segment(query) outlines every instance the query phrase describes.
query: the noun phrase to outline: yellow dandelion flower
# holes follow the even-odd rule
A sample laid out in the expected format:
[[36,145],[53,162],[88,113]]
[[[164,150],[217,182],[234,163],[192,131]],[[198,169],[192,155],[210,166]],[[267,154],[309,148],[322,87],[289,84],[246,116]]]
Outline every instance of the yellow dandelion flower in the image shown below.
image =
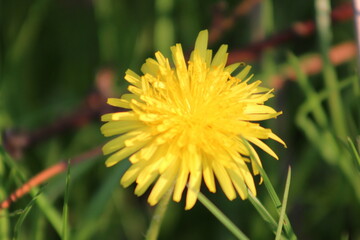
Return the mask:
[[[244,143],[246,139],[277,159],[276,155],[261,139],[272,139],[284,144],[284,142],[269,129],[261,127],[258,121],[274,118],[281,113],[263,103],[273,96],[272,91],[261,87],[261,81],[248,82],[253,76],[246,77],[250,69],[248,65],[236,76],[231,75],[241,64],[233,64],[226,67],[227,55],[227,45],[222,45],[213,58],[212,51],[207,49],[208,31],[200,31],[187,65],[180,44],[171,47],[173,65],[159,52],[155,53],[155,59],[148,58],[141,69],[144,75],[140,76],[128,69],[125,79],[131,84],[128,88],[130,94],[125,94],[120,98],[109,98],[108,105],[129,109],[129,111],[106,114],[101,117],[106,123],[100,128],[105,136],[119,135],[103,146],[104,154],[113,154],[106,160],[106,166],[110,167],[128,157],[132,165],[121,178],[121,184],[126,187],[136,182],[135,194],[140,196],[155,182],[148,199],[149,205],[155,205],[167,191],[173,188],[173,200],[179,202],[187,185],[186,210],[194,206],[203,179],[210,192],[216,192],[215,177],[228,199],[233,200],[238,193],[243,200],[247,197],[247,187],[255,196],[256,190],[252,175],[247,165],[250,161],[248,149]],[[257,164],[252,163],[253,174],[258,174]]]

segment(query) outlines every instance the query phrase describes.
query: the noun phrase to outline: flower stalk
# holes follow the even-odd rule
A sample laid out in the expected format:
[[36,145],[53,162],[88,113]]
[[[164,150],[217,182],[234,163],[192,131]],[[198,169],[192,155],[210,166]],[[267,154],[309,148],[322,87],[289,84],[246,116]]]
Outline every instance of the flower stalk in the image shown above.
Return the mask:
[[146,239],[149,240],[154,240],[158,239],[158,236],[160,231],[161,225],[167,210],[171,195],[173,189],[169,189],[165,194],[160,201],[158,205],[157,205],[151,221],[150,225],[146,234]]

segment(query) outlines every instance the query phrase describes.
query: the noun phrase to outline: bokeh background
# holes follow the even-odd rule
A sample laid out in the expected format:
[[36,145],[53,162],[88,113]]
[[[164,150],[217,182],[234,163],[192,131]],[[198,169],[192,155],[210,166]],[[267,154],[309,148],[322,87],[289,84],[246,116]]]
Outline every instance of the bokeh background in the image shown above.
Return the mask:
[[[286,149],[274,142],[267,142],[279,155],[280,161],[260,152],[263,165],[280,197],[283,193],[288,166],[293,167],[287,213],[299,239],[360,239],[360,165],[349,143],[349,138],[359,153],[360,99],[355,28],[351,1],[341,0],[294,1],[282,0],[230,0],[226,1],[190,0],[0,0],[0,29],[1,33],[0,129],[2,135],[0,161],[0,201],[4,200],[16,189],[33,176],[57,163],[71,159],[79,162],[71,167],[68,196],[70,239],[143,239],[154,209],[146,203],[147,194],[139,198],[133,194],[134,186],[124,189],[119,185],[119,179],[130,164],[125,161],[110,169],[104,166],[104,158],[97,148],[107,141],[100,133],[100,114],[113,110],[105,104],[107,96],[118,97],[127,90],[123,75],[128,67],[140,74],[141,64],[159,50],[170,57],[169,47],[176,43],[182,43],[185,52],[190,53],[199,30],[209,29],[210,35],[209,45],[214,50],[224,43],[229,45],[229,62],[244,62],[253,66],[252,73],[267,86],[275,89],[276,97],[268,103],[284,114],[262,124],[271,128],[288,144]],[[8,209],[0,211],[0,239],[61,239],[62,215],[67,174],[63,171],[12,204]],[[171,202],[161,229],[160,239],[235,239],[200,202],[190,211],[184,211],[184,203]],[[202,191],[251,239],[272,239],[273,233],[249,202],[240,200],[228,201],[220,189],[213,195],[204,187]],[[263,185],[258,187],[258,197],[272,213],[276,211]]]

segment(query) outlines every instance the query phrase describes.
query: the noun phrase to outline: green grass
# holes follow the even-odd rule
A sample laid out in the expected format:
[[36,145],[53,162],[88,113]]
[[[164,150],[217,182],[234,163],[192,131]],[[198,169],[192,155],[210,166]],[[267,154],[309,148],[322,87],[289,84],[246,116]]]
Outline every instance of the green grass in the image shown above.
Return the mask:
[[71,165],[71,161],[69,158],[66,174],[66,186],[64,196],[63,215],[62,220],[63,218],[62,225],[62,238],[63,240],[67,240],[71,239],[70,236],[69,217],[69,207],[70,187]]
[[[228,219],[250,239],[291,238],[293,233],[300,239],[360,239],[360,142],[360,84],[356,58],[336,66],[329,61],[328,52],[334,45],[355,40],[354,23],[350,20],[331,24],[329,11],[345,1],[337,0],[294,1],[268,0],[235,21],[234,25],[210,47],[215,50],[222,44],[228,44],[230,52],[272,35],[299,22],[312,19],[318,28],[312,35],[293,39],[264,51],[259,59],[250,62],[245,59],[238,59],[252,65],[253,80],[261,79],[267,87],[273,87],[273,76],[281,74],[286,67],[292,67],[297,80],[282,79],[282,87],[275,89],[275,98],[269,102],[276,109],[284,112],[278,118],[264,123],[286,142],[287,148],[270,141],[265,142],[280,156],[278,162],[263,152],[258,151],[266,172],[260,172],[265,182],[257,187],[257,197],[250,195],[248,200],[228,200],[220,190],[215,194],[209,193],[205,186],[201,191]],[[95,89],[97,72],[105,68],[114,71],[114,85],[111,89],[115,98],[127,91],[123,76],[128,67],[140,74],[141,65],[159,49],[168,55],[170,45],[180,42],[188,54],[199,31],[210,27],[213,22],[214,7],[223,8],[223,15],[228,17],[242,1],[214,1],[166,0],[134,1],[114,0],[90,1],[4,0],[0,8],[0,130],[2,134],[9,129],[17,129],[26,132],[35,132],[59,121],[84,104],[84,99]],[[12,204],[9,209],[0,211],[0,239],[26,239],[29,235],[37,239],[127,239],[131,240],[144,239],[155,210],[146,203],[147,194],[139,198],[133,194],[134,186],[124,189],[118,182],[130,163],[126,161],[112,168],[105,168],[103,156],[95,156],[73,166],[65,172],[49,180]],[[0,201],[4,200],[15,190],[34,175],[63,159],[70,159],[107,141],[100,133],[101,119],[93,118],[89,123],[61,132],[26,149],[20,158],[11,157],[4,149],[4,142],[0,139]],[[160,228],[159,239],[234,239],[234,235],[198,202],[190,211],[184,211],[184,202],[176,203],[170,202]],[[324,64],[319,73],[308,75],[301,67],[301,61],[318,53]]]

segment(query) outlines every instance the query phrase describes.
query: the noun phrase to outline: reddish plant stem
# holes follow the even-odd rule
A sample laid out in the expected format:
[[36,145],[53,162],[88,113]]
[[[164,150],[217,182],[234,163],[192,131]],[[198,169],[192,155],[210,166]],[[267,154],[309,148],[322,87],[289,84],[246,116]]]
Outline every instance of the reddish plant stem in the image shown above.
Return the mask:
[[[10,204],[26,194],[34,187],[39,185],[45,182],[51,178],[63,172],[67,169],[68,165],[68,161],[62,161],[58,163],[41,172],[32,178],[26,183],[9,196],[9,198],[2,202],[0,206],[0,209],[8,208]],[[329,55],[331,61],[334,65],[338,65],[344,62],[354,58],[356,54],[356,46],[354,42],[346,42],[335,46],[330,50]],[[312,56],[304,59],[300,62],[300,66],[303,71],[307,74],[315,74],[321,71],[322,65],[321,58],[319,54],[315,54]],[[295,80],[296,77],[295,72],[291,67],[286,67],[288,68],[283,69],[282,73],[278,75],[272,77],[270,81],[273,87],[277,89],[281,88],[285,79]],[[71,162],[71,164],[76,164],[83,161],[101,154],[101,149],[102,148],[98,147],[80,155],[74,158]]]
[[[45,182],[51,178],[67,170],[68,165],[68,161],[63,160],[37,174],[12,193],[7,199],[1,202],[0,206],[0,210],[8,208],[13,202],[22,197],[26,194],[30,192],[31,189]],[[89,151],[79,155],[73,158],[70,162],[71,166],[77,164],[83,161],[97,156],[101,154],[101,147],[97,147]]]
[[[97,76],[97,90],[89,95],[83,105],[72,114],[48,126],[31,133],[20,133],[8,132],[3,135],[4,145],[7,151],[14,157],[20,157],[25,149],[52,136],[72,128],[77,128],[82,126],[94,119],[98,119],[103,113],[114,111],[105,103],[107,97],[111,96],[113,73],[111,69],[102,69]],[[243,61],[255,61],[265,49],[279,45],[292,39],[307,36],[313,33],[315,29],[315,25],[313,20],[294,24],[291,28],[274,35],[266,40],[252,44],[243,49],[232,51],[229,55],[229,63]],[[222,12],[218,11],[214,16],[213,26],[210,29],[210,43],[216,42],[224,32],[230,29],[234,25],[236,18],[245,14],[253,8],[261,0],[247,0],[238,5],[230,16],[226,18],[221,16]],[[0,204],[0,209],[8,208],[10,204],[26,194],[34,187],[63,172],[67,169],[68,165],[67,161],[61,161],[36,175],[13,193],[4,201]],[[330,60],[336,65],[354,58],[356,52],[354,43],[344,43],[332,48],[330,55]],[[333,22],[344,21],[353,17],[353,11],[351,3],[347,2],[335,8],[332,12],[332,18]],[[316,55],[311,58],[305,60],[301,62],[301,67],[306,74],[314,74],[321,71],[322,65],[320,57]],[[286,68],[281,75],[274,76],[271,81],[273,86],[278,89],[281,88],[284,78],[294,79],[294,71],[290,68]],[[101,154],[100,146],[74,158],[71,164],[75,164],[97,155]]]
[[99,121],[100,117],[102,114],[115,111],[114,108],[106,104],[107,98],[115,95],[112,93],[114,74],[113,69],[105,68],[99,71],[96,78],[96,89],[89,94],[81,105],[77,109],[67,116],[61,118],[47,126],[42,127],[32,132],[15,130],[9,129],[2,133],[3,143],[5,150],[15,159],[21,158],[25,150],[43,141],[59,134],[61,134],[72,129],[77,129],[86,125],[93,120]]
[[[245,62],[249,62],[257,60],[261,55],[264,50],[273,47],[278,46],[287,42],[294,39],[300,39],[307,36],[311,35],[315,30],[315,23],[312,19],[308,21],[295,23],[288,29],[282,31],[270,37],[263,41],[253,43],[241,49],[235,50],[230,53],[228,61],[230,65],[230,63],[245,61]],[[338,22],[344,21],[352,19],[354,14],[351,2],[347,2],[333,9],[331,16],[333,23]]]
[[357,72],[360,77],[360,1],[358,0],[353,0],[353,5],[355,14],[354,15],[355,29],[357,44],[358,66]]
[[[353,42],[344,42],[339,44],[332,47],[329,52],[329,57],[332,64],[336,66],[355,58],[357,54],[356,48],[356,44]],[[312,54],[311,56],[300,59],[300,67],[303,72],[308,75],[313,75],[321,72],[323,64],[320,54]],[[281,89],[286,80],[296,80],[296,75],[295,71],[292,67],[288,66],[279,71],[279,74],[272,76],[269,80],[271,87],[277,89]]]
[[214,6],[212,24],[209,30],[209,43],[212,44],[218,41],[224,33],[232,28],[236,24],[236,19],[240,17],[245,15],[253,9],[261,0],[246,0],[240,2],[234,9],[228,17],[224,17],[224,11],[226,7],[225,2],[220,2]]
[[[112,69],[105,68],[100,70],[96,78],[96,90],[90,94],[79,108],[71,114],[66,117],[62,118],[50,125],[41,128],[33,132],[18,132],[10,130],[3,133],[3,142],[5,148],[10,155],[15,158],[19,158],[23,155],[23,151],[30,147],[55,135],[71,129],[75,129],[85,125],[91,121],[96,120],[104,113],[114,111],[106,102],[106,98],[114,95],[111,91],[113,85],[114,73]],[[258,59],[263,51],[268,48],[277,46],[295,38],[307,36],[313,33],[315,29],[315,25],[313,21],[307,21],[294,24],[292,27],[276,34],[263,41],[251,44],[244,48],[239,50],[235,50],[230,53],[228,61],[229,63],[245,61],[250,62]],[[232,27],[238,17],[244,15],[260,2],[260,0],[247,0],[240,3],[234,10],[230,16],[226,18],[222,16],[221,10],[222,6],[218,5],[218,10],[214,17],[213,25],[210,29],[210,42],[214,42],[218,40],[221,35]],[[353,14],[351,3],[347,2],[335,8],[332,12],[332,18],[334,22],[343,21],[352,18]]]

